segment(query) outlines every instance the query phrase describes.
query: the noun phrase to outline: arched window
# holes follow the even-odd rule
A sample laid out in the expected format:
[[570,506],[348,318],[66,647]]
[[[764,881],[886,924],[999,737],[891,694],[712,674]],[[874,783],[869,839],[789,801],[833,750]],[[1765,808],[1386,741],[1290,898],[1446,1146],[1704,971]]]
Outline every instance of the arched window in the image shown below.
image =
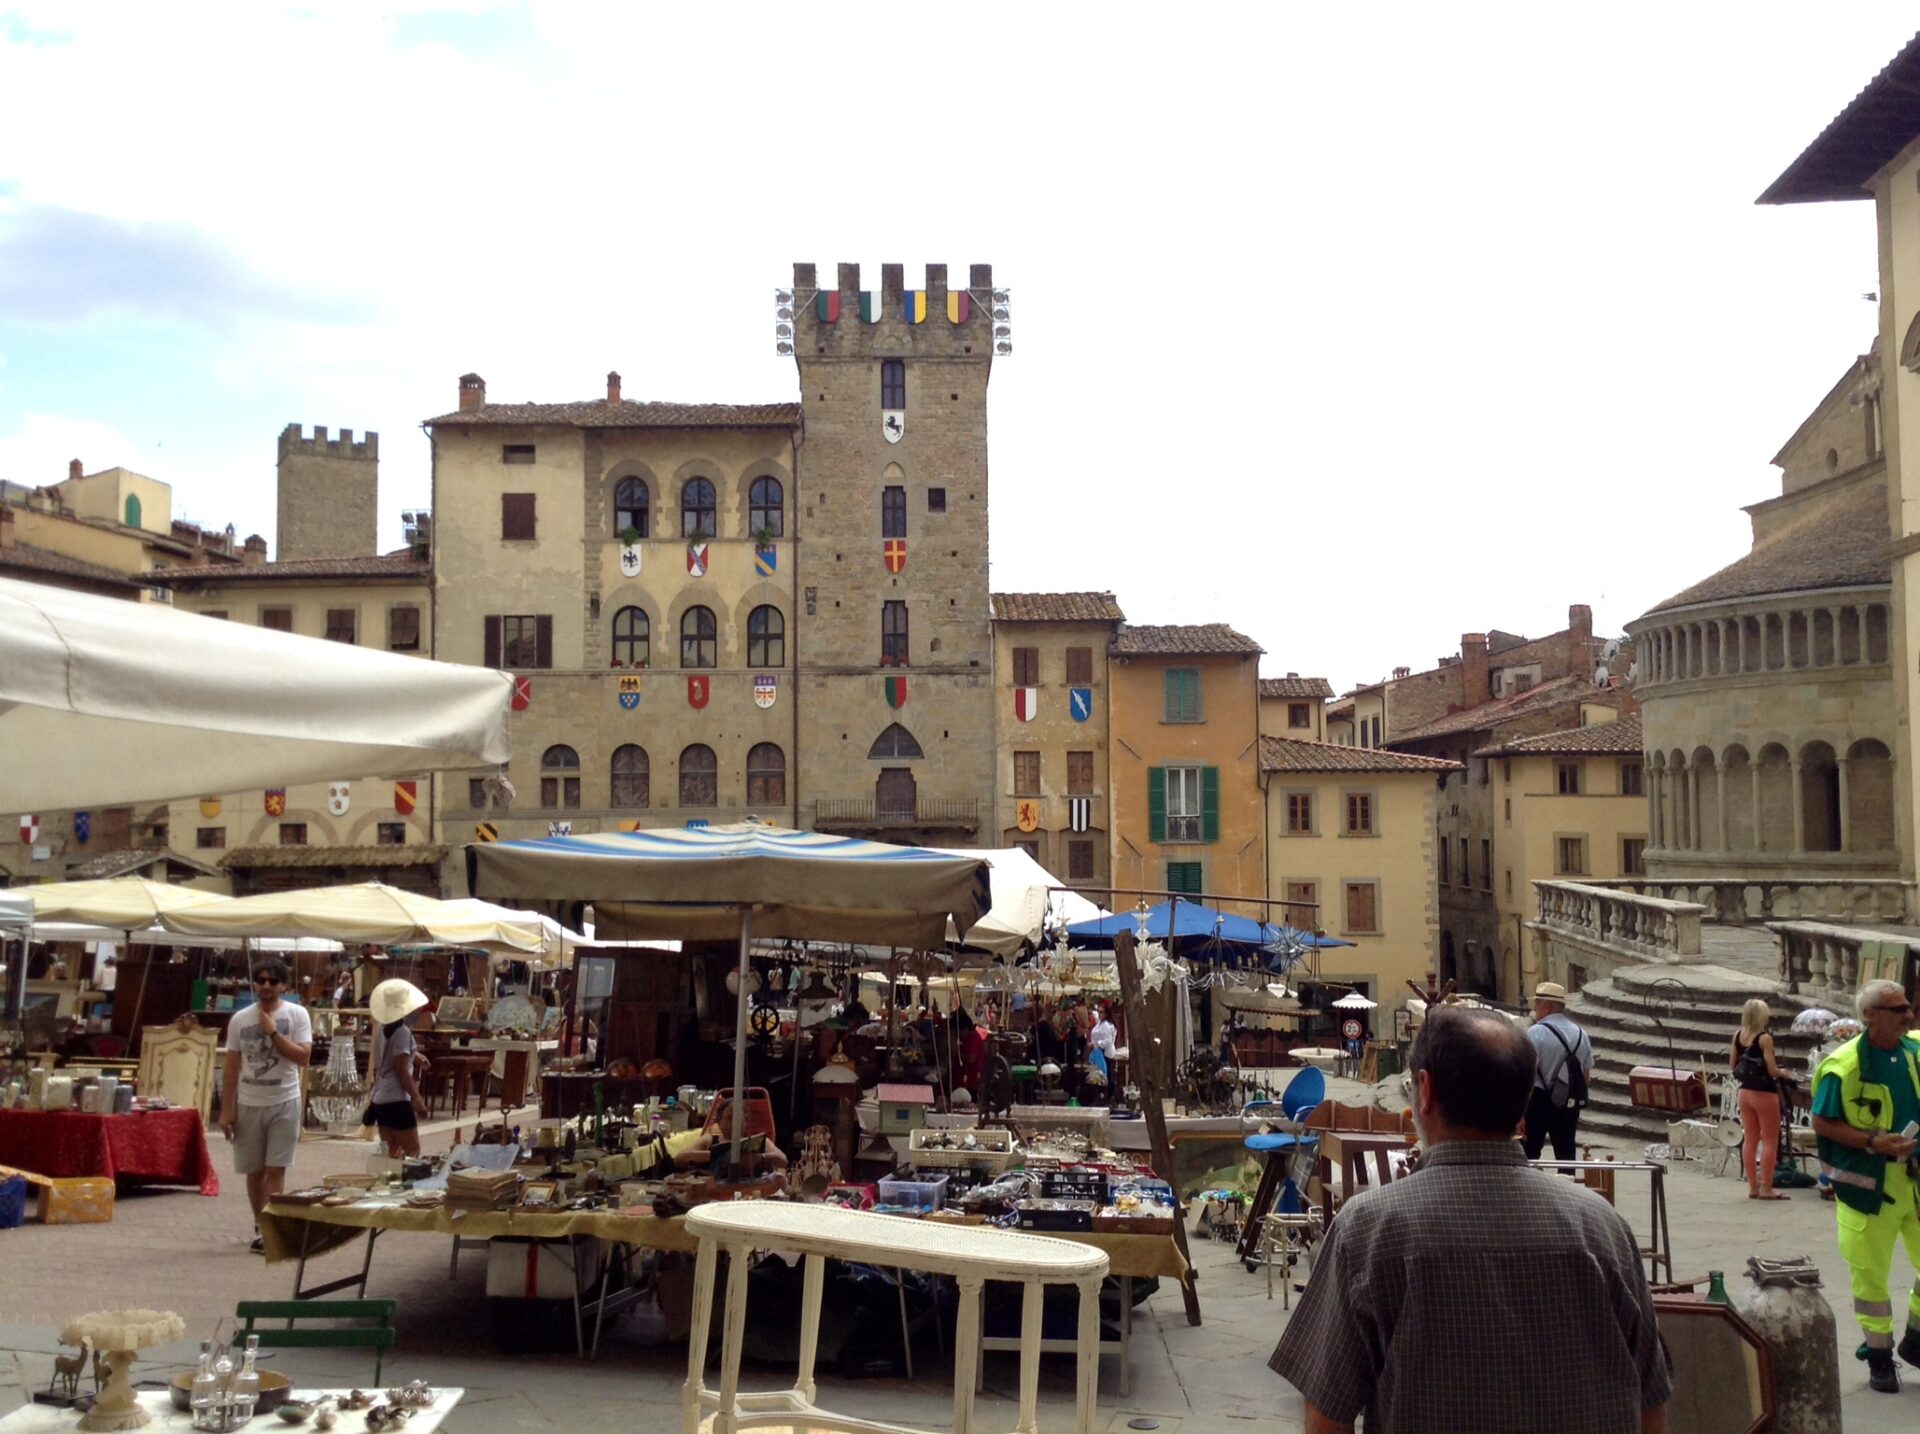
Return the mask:
[[924,755],[920,745],[910,732],[900,724],[894,723],[885,728],[869,749],[869,759],[921,759]]
[[142,507],[139,498],[135,495],[130,495],[125,499],[124,512],[125,526],[137,528],[141,525]]
[[541,808],[546,809],[577,809],[580,805],[580,762],[577,752],[568,745],[554,745],[545,750],[541,760]]
[[631,530],[643,539],[650,536],[650,493],[645,481],[637,476],[620,479],[615,488],[615,534],[619,535]]
[[717,794],[717,761],[712,749],[702,744],[696,744],[683,749],[679,761],[679,805],[684,808],[714,807],[718,805]]
[[761,743],[752,747],[748,755],[747,768],[747,802],[750,807],[779,805],[785,802],[785,785],[786,765],[783,751],[777,744]]
[[682,489],[681,502],[682,536],[689,538],[705,536],[710,537],[716,534],[716,508],[715,491],[711,482],[703,478],[689,479]]
[[612,658],[616,665],[628,667],[644,667],[650,663],[650,621],[645,611],[637,606],[622,607],[615,615],[612,628]]
[[643,808],[650,805],[650,764],[647,752],[639,745],[625,744],[615,749],[611,762],[610,805],[619,808]]
[[717,665],[716,646],[716,622],[711,610],[703,606],[694,606],[683,615],[681,626],[681,647],[680,666],[684,668],[711,669]]
[[757,541],[764,535],[777,539],[784,534],[783,490],[780,481],[768,475],[753,480],[749,490],[750,530]]
[[756,667],[775,667],[784,665],[784,617],[778,609],[770,605],[755,607],[749,615],[747,628],[748,665]]

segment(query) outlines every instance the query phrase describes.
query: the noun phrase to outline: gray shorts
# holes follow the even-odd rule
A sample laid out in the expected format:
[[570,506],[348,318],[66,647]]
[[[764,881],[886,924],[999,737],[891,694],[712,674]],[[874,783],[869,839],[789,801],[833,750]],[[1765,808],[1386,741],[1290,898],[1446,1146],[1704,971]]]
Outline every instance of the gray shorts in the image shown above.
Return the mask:
[[235,1172],[244,1175],[255,1173],[267,1167],[287,1168],[291,1165],[300,1138],[301,1103],[297,1098],[266,1106],[239,1105],[236,1110],[233,1146]]

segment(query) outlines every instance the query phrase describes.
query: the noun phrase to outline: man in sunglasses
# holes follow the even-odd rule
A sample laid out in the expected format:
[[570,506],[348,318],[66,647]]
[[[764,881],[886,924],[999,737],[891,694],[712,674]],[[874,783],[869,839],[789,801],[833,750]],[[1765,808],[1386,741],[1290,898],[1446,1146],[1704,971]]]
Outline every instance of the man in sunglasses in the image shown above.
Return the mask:
[[[1850,1266],[1854,1311],[1866,1339],[1860,1353],[1868,1362],[1870,1388],[1880,1392],[1899,1392],[1889,1281],[1896,1242],[1904,1244],[1910,1262],[1920,1273],[1920,1208],[1916,1204],[1917,1185],[1910,1161],[1916,1149],[1915,1131],[1920,1130],[1920,1038],[1910,1033],[1912,1008],[1903,987],[1894,981],[1872,980],[1860,987],[1855,1006],[1866,1029],[1819,1063],[1812,1103],[1812,1124],[1818,1139],[1818,1158],[1835,1191],[1839,1250]],[[1897,1347],[1900,1360],[1920,1367],[1920,1285],[1908,1293],[1906,1330]]]
[[286,964],[276,958],[256,961],[252,976],[257,1002],[236,1012],[229,1023],[226,1040],[220,1130],[234,1146],[234,1169],[245,1178],[257,1229],[251,1247],[257,1253],[264,1249],[257,1227],[260,1211],[281,1192],[299,1140],[302,1120],[300,1072],[309,1062],[312,1046],[311,1020],[303,1006],[284,999],[290,975]]

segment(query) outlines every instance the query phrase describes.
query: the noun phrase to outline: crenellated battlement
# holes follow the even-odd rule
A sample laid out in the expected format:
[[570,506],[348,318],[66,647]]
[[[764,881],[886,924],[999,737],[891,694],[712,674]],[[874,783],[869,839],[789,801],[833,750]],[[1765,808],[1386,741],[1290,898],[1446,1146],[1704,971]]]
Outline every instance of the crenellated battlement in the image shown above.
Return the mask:
[[833,283],[822,286],[816,264],[795,263],[793,273],[792,351],[799,362],[815,359],[932,358],[985,363],[1011,352],[1011,324],[1003,290],[997,305],[991,264],[971,264],[965,284],[950,285],[946,264],[927,264],[923,289],[907,289],[903,264],[881,264],[877,286],[869,278],[864,288],[860,264],[839,263]]
[[378,434],[369,430],[356,442],[351,428],[341,429],[338,438],[329,439],[327,426],[314,425],[312,438],[304,437],[302,424],[289,423],[279,436],[279,458],[284,460],[291,455],[378,461]]

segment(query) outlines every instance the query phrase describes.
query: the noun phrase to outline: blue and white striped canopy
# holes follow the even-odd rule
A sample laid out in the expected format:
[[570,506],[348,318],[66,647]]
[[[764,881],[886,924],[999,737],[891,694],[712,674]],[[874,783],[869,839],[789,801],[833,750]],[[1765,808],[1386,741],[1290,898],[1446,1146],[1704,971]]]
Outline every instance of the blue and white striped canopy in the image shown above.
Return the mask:
[[587,902],[595,909],[596,935],[611,939],[719,939],[739,936],[741,910],[750,909],[753,936],[937,948],[943,944],[949,917],[962,932],[975,924],[991,905],[987,862],[944,853],[752,823],[700,828],[671,828],[468,845],[470,884],[475,896],[548,911],[566,923]]

